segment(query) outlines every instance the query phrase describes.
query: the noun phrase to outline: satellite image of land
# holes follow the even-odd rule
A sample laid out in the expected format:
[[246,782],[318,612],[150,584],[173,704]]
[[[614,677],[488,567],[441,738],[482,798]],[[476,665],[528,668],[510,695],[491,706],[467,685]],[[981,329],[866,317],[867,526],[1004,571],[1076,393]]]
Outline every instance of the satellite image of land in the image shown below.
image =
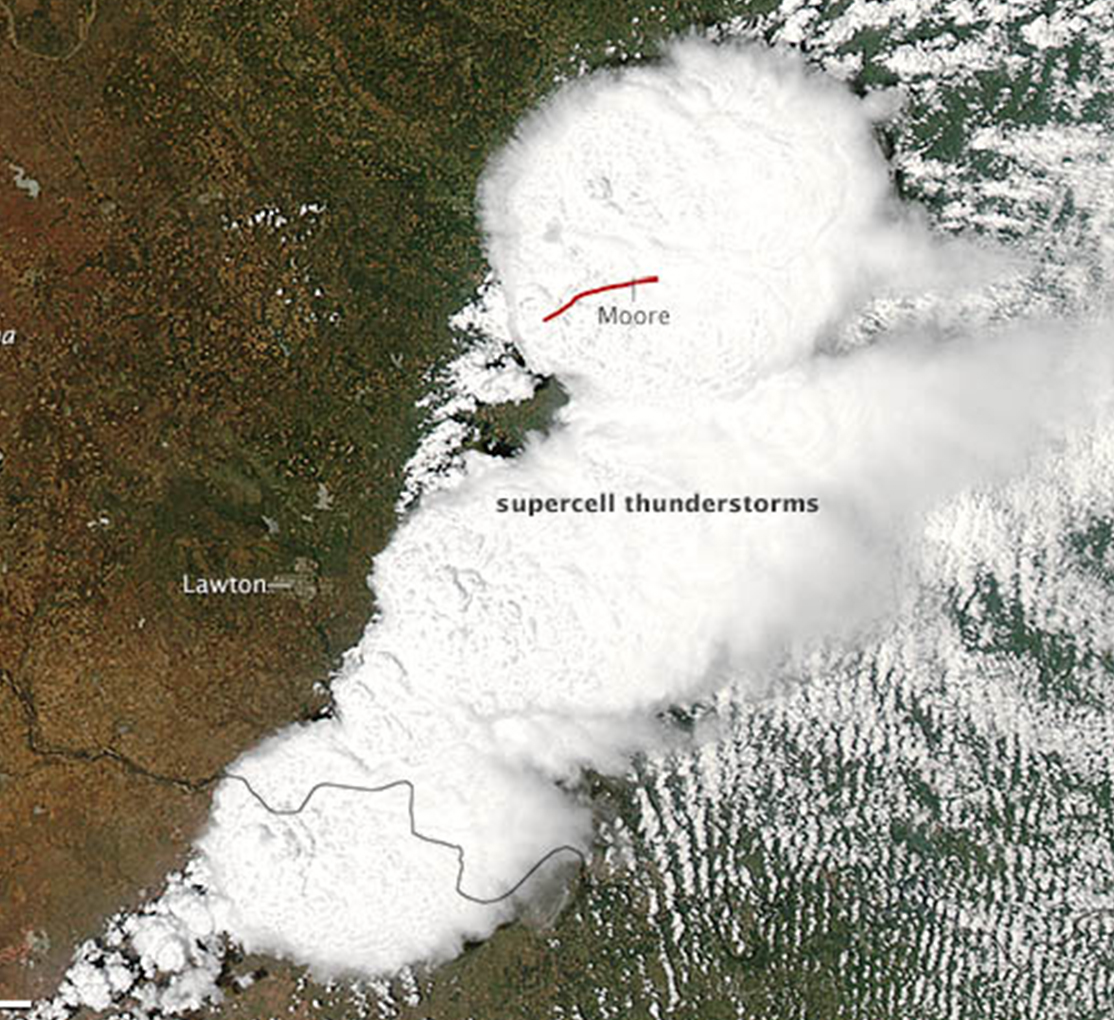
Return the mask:
[[493,0],[271,0],[0,0],[0,1018],[212,1018],[336,1020],[1108,1020],[1114,1006],[1114,9],[1098,0]]

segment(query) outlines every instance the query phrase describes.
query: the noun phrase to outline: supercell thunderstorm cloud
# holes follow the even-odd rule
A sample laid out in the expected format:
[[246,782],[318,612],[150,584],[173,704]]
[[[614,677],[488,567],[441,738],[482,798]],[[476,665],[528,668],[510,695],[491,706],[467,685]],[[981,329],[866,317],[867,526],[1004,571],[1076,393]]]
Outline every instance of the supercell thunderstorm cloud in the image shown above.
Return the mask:
[[[563,874],[552,861],[513,896],[488,905],[458,895],[455,851],[412,837],[406,790],[319,789],[296,814],[265,809],[296,809],[319,782],[369,788],[409,779],[420,832],[465,849],[462,889],[477,899],[497,899],[555,845],[592,852],[592,811],[573,791],[583,768],[621,775],[640,751],[667,761],[679,743],[661,720],[661,710],[702,699],[744,719],[737,732],[776,726],[740,708],[779,671],[828,676],[804,697],[865,702],[861,687],[838,679],[847,660],[873,654],[872,677],[939,655],[939,676],[959,675],[938,632],[908,629],[924,613],[925,573],[944,572],[958,586],[978,583],[977,563],[999,558],[1018,516],[1045,472],[1084,500],[1110,466],[1088,437],[1102,416],[1114,359],[1100,330],[1044,321],[977,328],[936,314],[941,307],[973,306],[1032,267],[984,242],[942,240],[897,199],[873,127],[887,111],[794,59],[760,48],[689,40],[673,45],[658,62],[570,82],[528,118],[487,167],[477,199],[493,280],[478,305],[486,329],[519,351],[529,372],[558,378],[569,398],[547,435],[534,434],[512,460],[468,452],[450,483],[424,491],[372,568],[377,614],[334,685],[335,716],[279,732],[229,768],[252,784],[223,781],[198,847],[208,933],[223,931],[246,949],[292,958],[323,975],[387,975],[408,964],[446,960],[518,914],[523,900]],[[760,769],[725,722],[686,751],[697,800],[718,789],[737,794]],[[614,493],[616,512],[507,513],[505,507],[601,499]],[[655,274],[657,282],[588,298],[544,321],[576,292]],[[694,512],[628,513],[625,496],[690,502]],[[767,786],[769,814],[792,814],[793,779]],[[657,838],[691,838],[666,808],[658,808]],[[779,512],[726,512],[731,499],[778,501]],[[990,689],[957,680],[953,689],[976,702]],[[895,743],[927,760],[907,734]],[[940,904],[952,925],[964,908]],[[789,856],[815,852],[787,841]]]
[[[463,481],[423,500],[373,566],[378,613],[336,687],[337,718],[282,732],[234,766],[271,805],[291,806],[318,780],[372,786],[405,777],[415,782],[418,827],[466,849],[465,889],[477,897],[496,897],[555,843],[589,846],[590,817],[554,785],[583,767],[622,768],[622,756],[654,742],[653,711],[701,694],[733,670],[757,667],[786,648],[864,623],[888,600],[902,533],[932,503],[1019,467],[1035,441],[1075,412],[1095,349],[1079,339],[1073,353],[1034,337],[893,337],[837,356],[818,353],[833,329],[866,295],[957,283],[985,258],[957,247],[939,248],[894,205],[866,107],[841,87],[754,49],[686,43],[658,66],[596,76],[565,88],[524,124],[484,177],[479,200],[491,266],[505,294],[508,331],[533,371],[558,376],[571,397],[555,430],[511,462],[471,455]],[[481,906],[455,895],[456,857],[409,835],[405,793],[321,792],[294,818],[270,815],[240,784],[224,784],[217,794],[211,826],[200,842],[234,937],[248,948],[291,956],[327,972],[386,972],[411,962],[446,958],[508,918],[513,905]],[[609,490],[667,496],[730,493],[817,499],[813,514],[517,517],[494,513],[498,498],[568,496]],[[669,309],[668,326],[604,322],[590,301],[545,324],[542,318],[571,292],[652,272],[662,281],[635,294],[638,307]]]

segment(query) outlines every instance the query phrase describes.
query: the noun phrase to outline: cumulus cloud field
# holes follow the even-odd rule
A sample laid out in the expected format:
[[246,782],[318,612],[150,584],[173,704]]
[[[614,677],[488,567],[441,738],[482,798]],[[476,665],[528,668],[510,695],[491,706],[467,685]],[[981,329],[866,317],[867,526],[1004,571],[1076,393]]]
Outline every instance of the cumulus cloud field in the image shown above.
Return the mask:
[[[896,201],[870,119],[877,109],[793,60],[752,47],[693,42],[675,44],[660,62],[567,84],[524,122],[481,180],[479,210],[498,296],[495,323],[535,373],[556,375],[570,396],[553,429],[510,461],[469,453],[454,484],[422,497],[372,567],[378,612],[335,685],[337,717],[281,731],[232,766],[273,808],[295,808],[317,782],[374,786],[405,778],[416,785],[416,821],[422,833],[465,847],[464,890],[478,898],[496,898],[557,843],[591,850],[592,816],[568,790],[583,767],[621,772],[630,754],[668,739],[655,715],[818,641],[848,638],[884,618],[902,580],[902,551],[930,509],[972,487],[997,485],[1098,409],[1113,360],[1100,336],[1041,323],[977,337],[926,322],[855,345],[833,343],[842,325],[872,298],[961,292],[1017,270],[1011,260],[973,244],[943,243]],[[216,793],[211,822],[198,845],[212,917],[242,946],[308,963],[322,974],[379,975],[416,962],[445,960],[513,916],[534,885],[497,905],[479,905],[456,894],[457,855],[410,835],[406,792],[319,791],[297,815],[270,814],[240,783],[225,782]],[[600,491],[663,497],[815,498],[815,513],[500,514],[499,498],[592,496]],[[607,305],[671,311],[667,327],[603,324],[596,310]],[[583,301],[547,324],[542,319],[580,290],[649,274],[661,282]]]

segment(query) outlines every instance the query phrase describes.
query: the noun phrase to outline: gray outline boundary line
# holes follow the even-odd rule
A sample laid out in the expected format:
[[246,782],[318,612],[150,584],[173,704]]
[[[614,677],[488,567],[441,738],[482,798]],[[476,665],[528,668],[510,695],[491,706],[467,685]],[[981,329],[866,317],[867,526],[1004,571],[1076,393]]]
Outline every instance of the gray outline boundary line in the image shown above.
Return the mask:
[[553,858],[563,853],[571,853],[579,859],[582,869],[589,865],[589,858],[578,848],[565,844],[553,848],[535,862],[506,892],[492,898],[476,897],[464,890],[465,850],[462,845],[427,835],[417,829],[415,811],[416,788],[411,780],[403,779],[372,787],[326,781],[315,783],[308,791],[297,808],[273,808],[245,777],[223,770],[204,778],[193,780],[162,774],[149,769],[111,748],[102,748],[95,750],[44,745],[39,740],[39,726],[34,698],[29,690],[18,682],[10,671],[0,667],[0,686],[6,686],[13,692],[22,709],[28,747],[33,754],[44,759],[91,763],[107,760],[133,774],[155,782],[167,784],[191,794],[198,794],[226,779],[240,782],[255,800],[270,814],[281,817],[293,816],[302,813],[319,790],[331,788],[356,792],[381,793],[402,786],[407,787],[410,834],[415,838],[428,844],[454,850],[457,856],[458,866],[455,888],[457,894],[467,901],[481,905],[494,905],[511,897]]
[[427,835],[418,830],[415,815],[416,787],[410,779],[400,779],[372,787],[327,781],[318,782],[311,787],[296,808],[273,808],[245,777],[232,773],[224,772],[213,778],[239,781],[254,799],[270,814],[281,817],[296,816],[303,812],[319,791],[329,789],[372,794],[383,793],[404,786],[408,792],[408,810],[410,834],[421,842],[455,851],[458,865],[455,887],[456,893],[465,900],[480,905],[494,905],[509,899],[552,859],[563,853],[571,853],[579,859],[582,869],[588,866],[588,858],[579,848],[565,844],[554,847],[536,861],[507,891],[490,898],[474,896],[464,890],[465,850],[462,845]]

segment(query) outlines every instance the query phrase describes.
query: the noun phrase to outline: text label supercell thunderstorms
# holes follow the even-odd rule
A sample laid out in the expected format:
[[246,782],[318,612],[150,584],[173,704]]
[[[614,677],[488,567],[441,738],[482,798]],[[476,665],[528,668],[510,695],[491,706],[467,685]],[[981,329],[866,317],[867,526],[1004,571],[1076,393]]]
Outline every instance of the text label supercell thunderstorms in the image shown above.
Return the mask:
[[[592,851],[597,821],[581,789],[584,770],[625,776],[632,758],[672,744],[659,710],[750,684],[786,655],[845,643],[891,608],[935,508],[1025,470],[1034,452],[1092,403],[1108,400],[1114,355],[1105,333],[1075,338],[1026,328],[937,340],[934,330],[886,329],[869,343],[830,354],[830,338],[860,318],[870,297],[966,289],[986,253],[931,235],[897,204],[865,102],[782,55],[685,40],[654,63],[562,86],[486,167],[478,195],[487,255],[501,294],[497,323],[535,377],[555,376],[568,396],[551,430],[508,460],[469,450],[456,483],[430,495],[400,524],[372,567],[377,613],[332,684],[336,713],[277,732],[237,761],[231,771],[252,783],[221,782],[197,850],[203,872],[176,959],[218,931],[245,950],[293,959],[322,975],[382,976],[451,958],[512,919],[521,906],[502,895],[556,845]],[[669,301],[671,339],[636,324],[601,323],[583,307],[544,324],[560,297],[645,271],[661,274],[656,300]],[[219,996],[211,953],[174,967],[161,946],[151,973],[175,971],[191,1001]],[[91,962],[74,971],[72,1001],[105,1007],[107,980]],[[434,840],[417,840],[408,797],[365,791],[406,779],[415,791],[418,826]],[[155,941],[144,924],[132,939],[141,960]],[[157,912],[160,927],[188,914],[178,905]],[[499,498],[527,500],[525,511],[496,511]],[[711,862],[680,857],[693,874]],[[644,512],[654,526],[630,526]]]
[[687,496],[666,497],[647,495],[640,492],[622,495],[612,492],[604,491],[588,496],[532,496],[498,497],[495,501],[496,512],[522,514],[531,517],[536,515],[564,513],[612,514],[617,513],[647,514],[664,513],[817,513],[821,507],[819,497],[799,497],[709,496],[695,492]]

